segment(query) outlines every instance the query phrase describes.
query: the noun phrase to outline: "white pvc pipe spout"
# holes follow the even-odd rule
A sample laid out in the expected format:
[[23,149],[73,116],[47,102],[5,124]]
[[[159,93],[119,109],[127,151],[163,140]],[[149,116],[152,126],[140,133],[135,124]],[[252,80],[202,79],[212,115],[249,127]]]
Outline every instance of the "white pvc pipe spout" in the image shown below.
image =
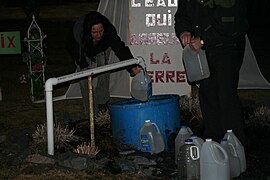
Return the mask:
[[136,58],[123,61],[91,69],[70,74],[56,78],[51,78],[47,80],[45,84],[46,98],[46,105],[47,125],[47,130],[48,150],[48,154],[50,155],[54,155],[54,145],[53,118],[53,85],[55,85],[69,81],[70,81],[84,77],[116,69],[136,64],[143,66],[145,66],[145,62],[143,58],[141,57],[136,57]]
[[48,149],[48,154],[53,155],[54,155],[54,145],[53,122],[53,92],[52,94],[53,89],[53,85],[56,85],[57,83],[57,79],[55,78],[51,78],[47,80],[45,84],[46,98],[46,106],[47,124],[47,131]]

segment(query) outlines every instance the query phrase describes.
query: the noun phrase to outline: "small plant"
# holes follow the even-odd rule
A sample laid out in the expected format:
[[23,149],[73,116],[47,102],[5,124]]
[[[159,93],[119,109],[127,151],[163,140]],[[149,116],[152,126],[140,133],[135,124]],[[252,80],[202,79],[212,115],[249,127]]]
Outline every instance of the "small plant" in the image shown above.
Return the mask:
[[110,115],[108,110],[104,111],[99,111],[99,112],[95,118],[96,122],[96,124],[102,127],[106,128],[110,128],[111,122]]
[[200,107],[199,99],[198,96],[195,97],[181,96],[180,101],[180,107],[181,111],[183,111],[190,112],[192,116],[190,121],[193,121],[191,120],[196,119],[200,121],[202,120],[202,115]]
[[248,119],[247,121],[246,119],[246,123],[248,126],[259,127],[270,127],[270,108],[266,106],[259,106],[261,107],[256,107],[254,111],[254,114],[250,115]]
[[[75,141],[79,140],[79,137],[75,135],[74,136],[75,130],[69,130],[67,126],[63,127],[60,123],[55,123],[54,126],[54,142],[56,149],[64,148],[69,146],[69,143],[73,142],[71,141]],[[38,125],[36,131],[32,134],[33,140],[33,144],[37,146],[42,146],[47,144],[47,128],[46,124],[41,124],[43,125]]]
[[88,144],[84,143],[78,146],[77,147],[77,148],[72,151],[79,154],[84,154],[89,156],[91,158],[95,158],[97,154],[98,154],[100,150],[98,150],[98,148],[99,147],[91,146]]
[[199,101],[198,95],[195,95],[191,97],[185,96],[181,96],[180,99],[180,108],[181,118],[182,116],[181,124],[184,124],[192,128],[193,132],[198,133],[201,131],[202,124],[203,120],[202,114]]

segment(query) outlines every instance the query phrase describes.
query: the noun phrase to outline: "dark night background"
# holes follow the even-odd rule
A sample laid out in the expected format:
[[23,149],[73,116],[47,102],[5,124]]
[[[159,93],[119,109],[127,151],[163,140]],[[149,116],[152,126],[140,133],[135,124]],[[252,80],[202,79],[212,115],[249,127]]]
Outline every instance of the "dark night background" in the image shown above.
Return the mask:
[[[0,103],[0,135],[8,133],[17,133],[18,129],[27,128],[35,129],[37,124],[44,123],[46,116],[45,103],[33,103],[30,98],[30,84],[20,84],[19,77],[23,74],[29,73],[28,67],[22,60],[22,54],[16,55],[0,55],[0,85],[2,92],[3,99]],[[53,77],[57,77],[71,73],[75,70],[74,64],[65,48],[66,36],[74,20],[79,16],[86,13],[90,10],[96,10],[99,0],[41,0],[39,25],[47,37],[44,41],[45,45],[44,51],[47,57],[46,72],[46,79]],[[258,64],[263,75],[270,83],[270,0],[247,0],[248,10],[248,16],[250,27],[248,34],[249,39]],[[262,127],[257,133],[255,137],[253,133],[257,130],[247,129],[246,135],[255,142],[248,151],[248,168],[247,173],[244,177],[240,178],[242,180],[249,176],[248,180],[252,180],[256,179],[261,180],[269,180],[269,153],[270,145],[269,140],[269,128]],[[0,0],[0,32],[9,31],[21,31],[22,51],[25,51],[25,45],[23,40],[30,23],[23,11],[23,7],[25,0]],[[241,90],[241,95],[249,100],[243,102],[246,107],[245,110],[249,110],[250,106],[263,104],[269,106],[270,98],[269,90],[255,90]],[[69,115],[82,114],[83,110],[81,101],[66,100],[53,103],[55,112],[62,112],[69,113]],[[62,87],[55,87],[56,93],[63,95],[66,89],[62,90]],[[0,142],[0,163],[5,150]],[[0,178],[1,176],[1,165],[0,167]]]

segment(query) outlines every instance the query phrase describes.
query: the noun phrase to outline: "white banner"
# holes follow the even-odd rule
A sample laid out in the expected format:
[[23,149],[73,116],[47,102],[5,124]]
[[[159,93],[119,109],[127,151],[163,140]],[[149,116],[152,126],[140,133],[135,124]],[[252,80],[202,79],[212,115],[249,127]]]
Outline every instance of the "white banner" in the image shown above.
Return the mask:
[[146,60],[147,70],[153,82],[153,94],[174,94],[185,95],[189,94],[191,89],[187,82],[185,71],[182,62],[182,48],[178,39],[175,35],[174,28],[174,15],[177,9],[178,0],[161,0],[157,1],[149,0],[130,0],[129,16],[130,18],[129,29],[130,33],[129,42],[129,46],[134,56],[141,56]]

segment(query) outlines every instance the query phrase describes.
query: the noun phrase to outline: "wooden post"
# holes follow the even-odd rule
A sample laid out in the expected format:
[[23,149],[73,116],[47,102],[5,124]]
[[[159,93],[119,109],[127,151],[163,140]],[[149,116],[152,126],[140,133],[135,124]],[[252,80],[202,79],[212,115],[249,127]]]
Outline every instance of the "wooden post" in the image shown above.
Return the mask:
[[93,97],[92,82],[92,76],[90,76],[92,75],[88,76],[88,84],[89,100],[89,112],[90,128],[90,138],[91,142],[90,142],[91,147],[94,147],[95,145],[94,129],[94,116],[93,101]]

